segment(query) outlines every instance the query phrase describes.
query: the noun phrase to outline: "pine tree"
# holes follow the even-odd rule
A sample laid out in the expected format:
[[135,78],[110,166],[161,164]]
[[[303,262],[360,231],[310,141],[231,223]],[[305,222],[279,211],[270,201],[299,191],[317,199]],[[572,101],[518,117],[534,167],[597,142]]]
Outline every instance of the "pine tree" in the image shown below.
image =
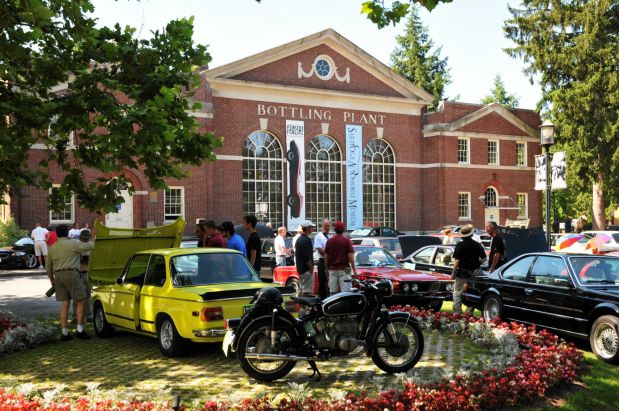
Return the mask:
[[505,86],[499,74],[497,74],[494,80],[493,87],[489,95],[482,98],[481,103],[485,104],[498,103],[503,106],[507,108],[514,108],[518,107],[519,102],[518,98],[514,94],[510,94],[506,91]]
[[592,189],[593,220],[596,227],[606,227],[605,210],[606,196],[611,201],[616,200],[619,170],[619,2],[615,0],[565,0],[560,2],[548,0],[523,0],[523,9],[509,8],[512,18],[506,22],[504,29],[507,37],[516,43],[516,47],[506,50],[513,58],[521,57],[527,65],[526,72],[542,86],[542,103],[555,127],[556,138],[559,148],[567,151],[568,169],[568,184],[575,190]]
[[391,55],[391,63],[394,70],[434,96],[436,100],[427,108],[431,110],[435,109],[440,101],[444,99],[444,89],[451,81],[447,58],[440,58],[441,46],[432,52],[434,44],[429,35],[427,27],[423,26],[416,6],[412,6],[409,14],[404,34],[396,37],[398,45]]

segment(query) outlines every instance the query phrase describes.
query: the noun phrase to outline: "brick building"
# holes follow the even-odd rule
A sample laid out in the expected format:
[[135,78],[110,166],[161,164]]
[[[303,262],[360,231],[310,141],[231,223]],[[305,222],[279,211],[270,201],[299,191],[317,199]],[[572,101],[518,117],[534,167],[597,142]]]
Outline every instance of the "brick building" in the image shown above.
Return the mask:
[[[519,109],[508,110],[494,103],[489,106],[444,101],[436,112],[425,112],[432,96],[396,73],[331,29],[321,32],[218,68],[203,70],[203,85],[193,98],[204,103],[201,111],[195,113],[204,128],[224,138],[224,146],[216,150],[217,161],[190,169],[191,177],[181,181],[168,180],[169,190],[151,190],[142,174],[134,169],[123,172],[135,190],[118,212],[105,217],[107,225],[145,227],[183,216],[188,221],[187,234],[193,231],[192,222],[199,218],[240,222],[244,214],[256,214],[260,221],[294,228],[303,218],[318,222],[326,218],[346,221],[350,228],[365,225],[388,225],[403,230],[429,230],[448,224],[472,223],[479,227],[490,217],[504,224],[506,219],[530,219],[530,226],[541,225],[541,194],[534,190],[534,155],[539,152],[539,117],[534,111]],[[50,213],[45,202],[46,193],[32,188],[22,188],[11,197],[11,211],[21,226],[29,228],[37,221],[45,225],[93,220],[97,215],[87,212],[69,198],[64,213]],[[33,164],[46,154],[42,147],[33,147],[31,158]],[[49,170],[58,180],[61,175]]]

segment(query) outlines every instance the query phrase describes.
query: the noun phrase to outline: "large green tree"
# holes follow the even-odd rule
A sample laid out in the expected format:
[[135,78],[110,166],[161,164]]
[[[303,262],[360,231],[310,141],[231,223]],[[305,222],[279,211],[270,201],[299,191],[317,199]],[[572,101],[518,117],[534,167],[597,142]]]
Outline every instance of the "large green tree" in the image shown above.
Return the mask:
[[498,103],[507,108],[517,108],[519,104],[519,100],[515,95],[508,93],[502,80],[501,76],[497,74],[494,80],[493,86],[489,94],[481,99],[481,103],[485,104]]
[[616,196],[619,171],[619,3],[615,0],[524,0],[521,8],[509,8],[512,18],[505,23],[504,29],[507,37],[515,42],[516,46],[506,51],[513,57],[522,58],[526,64],[526,72],[541,84],[543,106],[556,127],[556,139],[559,147],[567,152],[569,182],[573,184],[573,189],[592,190],[592,210],[594,226],[603,228],[606,224],[605,205],[607,196]]
[[444,89],[451,82],[448,65],[448,59],[440,56],[441,48],[434,49],[434,44],[429,35],[427,27],[423,25],[419,16],[417,7],[413,6],[410,11],[405,28],[404,34],[396,37],[397,45],[391,56],[391,63],[394,70],[431,94],[436,98],[428,108],[432,110],[436,108],[439,102],[444,99]]
[[[197,165],[214,157],[211,150],[221,142],[211,134],[198,132],[198,124],[190,112],[200,107],[190,101],[191,91],[200,82],[195,70],[211,59],[205,47],[193,43],[193,19],[182,19],[169,22],[164,30],[153,32],[150,40],[138,40],[130,27],[96,27],[93,6],[89,0],[0,0],[0,156],[0,195],[27,185],[47,189],[51,186],[50,167],[59,167],[63,178],[61,187],[50,195],[52,208],[58,208],[66,195],[73,193],[82,206],[94,211],[112,211],[122,200],[117,189],[124,184],[123,179],[100,178],[88,180],[85,176],[90,168],[100,175],[111,175],[125,168],[143,171],[153,189],[165,187],[164,179],[184,177],[187,164]],[[49,147],[34,167],[29,166],[35,142]]]
[[386,6],[384,0],[373,0],[363,2],[361,13],[366,14],[368,18],[380,28],[382,28],[390,24],[396,24],[409,13],[410,7],[412,5],[417,4],[425,8],[430,11],[434,9],[439,3],[449,3],[453,0],[411,0],[402,2],[398,1],[390,1]]

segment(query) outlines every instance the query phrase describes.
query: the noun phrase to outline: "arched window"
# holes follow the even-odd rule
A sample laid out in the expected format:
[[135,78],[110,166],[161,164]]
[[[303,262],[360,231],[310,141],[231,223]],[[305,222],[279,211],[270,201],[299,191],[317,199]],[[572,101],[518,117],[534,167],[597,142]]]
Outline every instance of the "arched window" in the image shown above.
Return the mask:
[[363,191],[364,205],[363,203],[364,224],[373,225],[385,225],[391,227],[395,227],[395,160],[392,148],[387,142],[381,139],[375,139],[368,142],[363,152]]
[[497,192],[495,188],[493,187],[488,187],[485,192],[485,196],[484,200],[486,207],[498,207],[497,198]]
[[243,160],[243,214],[255,214],[259,222],[270,222],[275,226],[282,225],[284,221],[283,210],[283,174],[282,149],[278,140],[270,133],[263,131],[256,131],[249,135],[244,143],[242,152]]
[[328,219],[332,221],[342,221],[341,209],[342,199],[342,176],[341,153],[340,149],[334,140],[326,135],[318,135],[311,140],[307,146],[305,160],[306,197],[305,201],[306,211],[306,217],[317,224],[321,224],[324,219]]

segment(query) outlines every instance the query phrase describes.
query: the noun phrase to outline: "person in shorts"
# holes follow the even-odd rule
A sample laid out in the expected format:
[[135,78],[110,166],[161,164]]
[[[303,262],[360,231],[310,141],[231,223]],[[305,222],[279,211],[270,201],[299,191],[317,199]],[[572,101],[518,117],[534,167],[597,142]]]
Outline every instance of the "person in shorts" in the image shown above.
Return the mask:
[[36,223],[34,228],[31,233],[31,237],[34,242],[34,247],[35,255],[39,263],[39,268],[44,268],[45,261],[47,258],[48,253],[48,249],[46,239],[47,239],[48,231],[46,228],[42,227],[40,223]]
[[[463,240],[456,245],[453,255],[455,261],[452,270],[452,279],[454,280],[453,303],[453,312],[456,314],[462,314],[462,293],[466,290],[467,281],[475,276],[475,272],[480,268],[482,261],[486,259],[485,251],[482,245],[473,239],[474,227],[470,224],[460,228],[460,235]],[[466,309],[467,314],[472,314],[474,307],[471,306]]]
[[312,240],[308,237],[312,232],[314,224],[310,221],[306,220],[300,224],[302,232],[295,245],[295,262],[299,279],[299,296],[313,295],[314,285],[314,274],[313,251],[313,247]]
[[329,238],[326,243],[324,256],[329,289],[331,295],[341,292],[349,291],[352,289],[351,272],[356,275],[357,273],[354,258],[354,252],[352,244],[349,238],[345,237],[343,234],[345,227],[343,222],[339,221],[334,224],[335,235]]
[[46,268],[52,286],[56,291],[56,300],[61,302],[60,315],[60,322],[62,330],[61,341],[66,341],[74,338],[68,332],[68,314],[71,300],[76,300],[77,331],[75,337],[82,339],[89,339],[90,337],[85,330],[84,307],[86,298],[84,286],[79,274],[81,255],[94,249],[95,245],[90,241],[73,240],[68,238],[68,227],[64,225],[59,225],[56,230],[58,240],[49,250]]
[[[91,287],[89,282],[88,271],[89,266],[90,252],[81,253],[79,270],[80,278],[85,291],[84,314],[86,321],[92,321],[92,316],[91,291]],[[80,231],[79,241],[84,242],[89,242],[92,235],[91,230],[85,228]],[[76,320],[77,306],[77,301],[73,299],[73,306],[74,320]]]

